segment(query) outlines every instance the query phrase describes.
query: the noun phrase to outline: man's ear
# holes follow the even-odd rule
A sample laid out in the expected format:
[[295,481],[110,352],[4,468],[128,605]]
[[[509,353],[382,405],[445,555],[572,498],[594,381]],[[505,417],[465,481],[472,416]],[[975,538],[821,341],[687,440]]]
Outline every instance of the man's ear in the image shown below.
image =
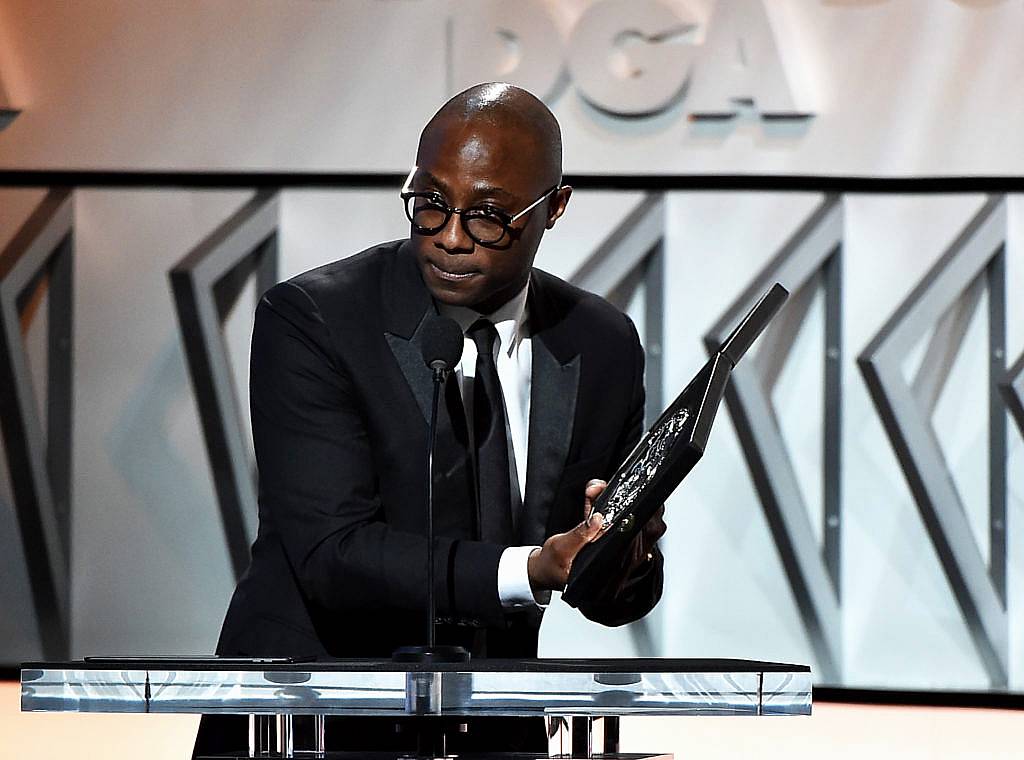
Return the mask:
[[549,207],[549,214],[546,223],[546,229],[551,229],[562,215],[565,211],[572,193],[572,186],[564,185],[557,190]]

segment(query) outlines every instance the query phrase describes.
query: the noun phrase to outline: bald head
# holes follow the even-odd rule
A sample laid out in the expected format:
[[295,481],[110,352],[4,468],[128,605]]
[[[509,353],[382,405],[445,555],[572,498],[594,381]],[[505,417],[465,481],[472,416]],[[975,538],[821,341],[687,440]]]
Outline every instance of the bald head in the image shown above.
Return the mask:
[[560,128],[554,116],[541,100],[524,89],[505,83],[487,83],[474,86],[454,96],[438,110],[421,133],[419,150],[423,151],[424,143],[434,139],[438,130],[460,129],[467,130],[479,125],[497,127],[511,138],[526,145],[529,154],[520,158],[530,163],[544,185],[555,185],[561,181],[562,149]]

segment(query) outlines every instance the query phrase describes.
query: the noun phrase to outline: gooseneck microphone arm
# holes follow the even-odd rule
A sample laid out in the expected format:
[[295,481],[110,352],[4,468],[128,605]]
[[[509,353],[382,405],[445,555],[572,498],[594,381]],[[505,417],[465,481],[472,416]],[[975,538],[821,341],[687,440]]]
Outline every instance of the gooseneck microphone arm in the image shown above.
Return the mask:
[[436,612],[434,552],[434,456],[435,451],[438,410],[442,388],[450,370],[442,360],[435,360],[430,365],[433,377],[433,394],[428,436],[427,467],[428,471],[427,484],[427,529],[428,555],[427,578],[428,649],[434,650],[436,646]]
[[427,440],[426,529],[426,582],[427,646],[407,646],[399,648],[393,655],[393,660],[407,662],[462,662],[469,659],[469,652],[462,647],[452,646],[438,646],[436,642],[435,548],[434,543],[434,465],[438,416],[442,390],[450,372],[458,363],[461,357],[464,343],[463,331],[455,321],[444,317],[430,316],[420,327],[420,345],[424,361],[432,374],[433,390]]

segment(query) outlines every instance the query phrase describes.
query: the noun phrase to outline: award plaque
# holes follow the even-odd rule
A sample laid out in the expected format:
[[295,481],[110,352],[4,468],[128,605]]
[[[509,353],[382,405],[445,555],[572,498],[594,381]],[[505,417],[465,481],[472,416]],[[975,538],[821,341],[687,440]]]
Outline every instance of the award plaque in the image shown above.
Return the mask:
[[621,568],[633,540],[703,455],[717,410],[723,397],[731,370],[779,310],[790,294],[777,282],[754,306],[716,352],[661,415],[611,478],[606,489],[594,503],[594,510],[603,515],[603,533],[581,550],[574,560],[562,599],[572,606],[606,597],[613,579]]

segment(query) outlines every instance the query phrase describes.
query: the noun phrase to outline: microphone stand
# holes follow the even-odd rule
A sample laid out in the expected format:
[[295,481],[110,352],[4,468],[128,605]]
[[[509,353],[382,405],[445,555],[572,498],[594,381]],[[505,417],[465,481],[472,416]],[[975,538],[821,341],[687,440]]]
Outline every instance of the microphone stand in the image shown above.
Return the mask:
[[427,461],[428,465],[427,496],[427,646],[402,646],[393,653],[392,659],[397,662],[420,663],[452,663],[465,662],[470,659],[470,652],[461,646],[451,645],[437,645],[435,628],[436,606],[434,583],[435,576],[434,557],[434,459],[438,411],[442,389],[450,369],[445,361],[438,359],[430,363],[433,377],[433,395],[428,437]]
[[[434,487],[434,458],[438,410],[442,389],[450,368],[446,362],[439,359],[429,363],[433,376],[433,398],[428,435],[427,522],[427,646],[402,646],[392,654],[392,661],[413,664],[458,663],[470,660],[470,653],[464,647],[449,645],[437,646],[435,626],[436,604],[434,589]],[[416,743],[416,757],[421,758],[438,758],[447,756],[447,735],[450,730],[465,731],[466,727],[460,722],[452,724],[447,720],[438,721],[420,718],[412,727]],[[413,674],[411,682],[407,682],[406,709],[413,713],[429,713],[437,709],[435,702],[441,697],[436,674],[427,671]]]
[[444,368],[432,366],[433,384],[433,393],[431,415],[429,427],[427,460],[428,468],[427,491],[427,529],[428,551],[427,586],[427,606],[428,610],[427,641],[428,651],[433,651],[436,644],[436,617],[434,549],[434,457],[436,442],[437,417],[441,391],[446,374]]

